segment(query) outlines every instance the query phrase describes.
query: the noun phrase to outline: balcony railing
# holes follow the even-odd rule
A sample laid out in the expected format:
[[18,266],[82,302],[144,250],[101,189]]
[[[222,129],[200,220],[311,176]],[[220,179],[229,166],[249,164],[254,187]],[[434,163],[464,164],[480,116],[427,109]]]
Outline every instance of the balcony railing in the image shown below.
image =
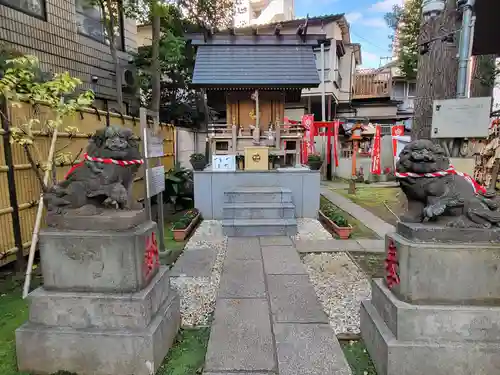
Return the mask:
[[391,72],[386,73],[371,71],[366,72],[362,71],[363,72],[357,72],[355,76],[355,81],[353,99],[383,98],[391,96]]

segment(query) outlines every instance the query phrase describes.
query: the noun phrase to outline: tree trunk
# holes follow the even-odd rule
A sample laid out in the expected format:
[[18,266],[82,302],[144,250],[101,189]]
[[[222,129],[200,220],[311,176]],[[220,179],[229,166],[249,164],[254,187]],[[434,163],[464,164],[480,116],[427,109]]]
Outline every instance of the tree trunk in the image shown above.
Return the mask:
[[485,97],[492,96],[493,92],[494,84],[493,71],[495,67],[496,55],[483,55],[481,56],[475,56],[473,65],[472,69],[471,82],[471,88],[470,92],[472,97]]
[[[105,6],[106,4],[106,8],[101,0],[101,9],[103,13],[103,17],[109,21],[105,22],[105,26],[107,30],[110,46],[110,51],[111,55],[115,68],[116,97],[121,114],[126,114],[126,109],[124,104],[123,95],[123,82],[122,71],[118,54],[116,46],[116,39],[114,31],[114,22],[115,16],[118,21],[120,14],[114,14],[113,5],[111,0],[107,0]],[[118,8],[115,11],[119,13],[122,9]]]
[[161,32],[161,27],[160,16],[155,8],[154,0],[151,5],[151,9],[153,13],[152,32],[152,60],[151,64],[152,82],[152,93],[150,107],[151,110],[158,113],[160,109],[161,93],[161,69],[159,56]]
[[[440,40],[430,43],[429,49],[429,53],[419,56],[418,62],[417,83],[415,106],[415,116],[412,128],[412,139],[429,139],[431,135],[433,104],[434,99],[448,99],[456,97],[458,66],[458,58],[457,60],[459,34],[455,33],[455,43],[443,42]],[[419,39],[420,44],[447,33],[458,29],[458,24],[456,6],[455,0],[447,0],[446,7],[444,11],[441,15],[422,22]]]

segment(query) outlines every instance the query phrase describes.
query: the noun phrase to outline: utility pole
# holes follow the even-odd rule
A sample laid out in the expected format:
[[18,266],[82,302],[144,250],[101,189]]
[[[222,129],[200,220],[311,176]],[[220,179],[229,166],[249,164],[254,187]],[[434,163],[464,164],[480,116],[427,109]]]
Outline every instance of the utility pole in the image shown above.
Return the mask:
[[474,23],[473,20],[473,8],[476,0],[458,0],[457,5],[463,14],[459,50],[458,72],[457,87],[457,98],[467,98],[467,90],[470,56],[470,50],[472,45],[471,41],[473,34]]

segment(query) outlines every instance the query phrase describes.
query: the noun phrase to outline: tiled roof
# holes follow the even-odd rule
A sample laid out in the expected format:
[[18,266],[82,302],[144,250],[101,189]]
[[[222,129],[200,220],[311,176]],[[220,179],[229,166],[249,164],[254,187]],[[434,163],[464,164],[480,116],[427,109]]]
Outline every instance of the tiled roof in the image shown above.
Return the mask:
[[312,46],[308,45],[263,45],[259,44],[249,45],[222,45],[202,45],[198,47],[192,82],[193,86],[204,87],[292,87],[300,88],[311,87],[318,87],[320,82]]

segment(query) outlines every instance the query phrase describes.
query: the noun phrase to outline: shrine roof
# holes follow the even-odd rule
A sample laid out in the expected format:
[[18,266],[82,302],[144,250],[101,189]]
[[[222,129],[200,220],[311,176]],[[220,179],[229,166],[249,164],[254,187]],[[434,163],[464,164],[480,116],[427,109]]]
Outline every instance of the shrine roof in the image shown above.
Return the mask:
[[193,86],[209,88],[272,88],[310,88],[319,86],[320,81],[315,59],[313,48],[318,46],[320,42],[324,41],[325,35],[308,35],[304,37],[293,35],[260,35],[246,36],[215,35],[209,38],[195,37],[191,39],[193,45],[198,46],[192,83]]

